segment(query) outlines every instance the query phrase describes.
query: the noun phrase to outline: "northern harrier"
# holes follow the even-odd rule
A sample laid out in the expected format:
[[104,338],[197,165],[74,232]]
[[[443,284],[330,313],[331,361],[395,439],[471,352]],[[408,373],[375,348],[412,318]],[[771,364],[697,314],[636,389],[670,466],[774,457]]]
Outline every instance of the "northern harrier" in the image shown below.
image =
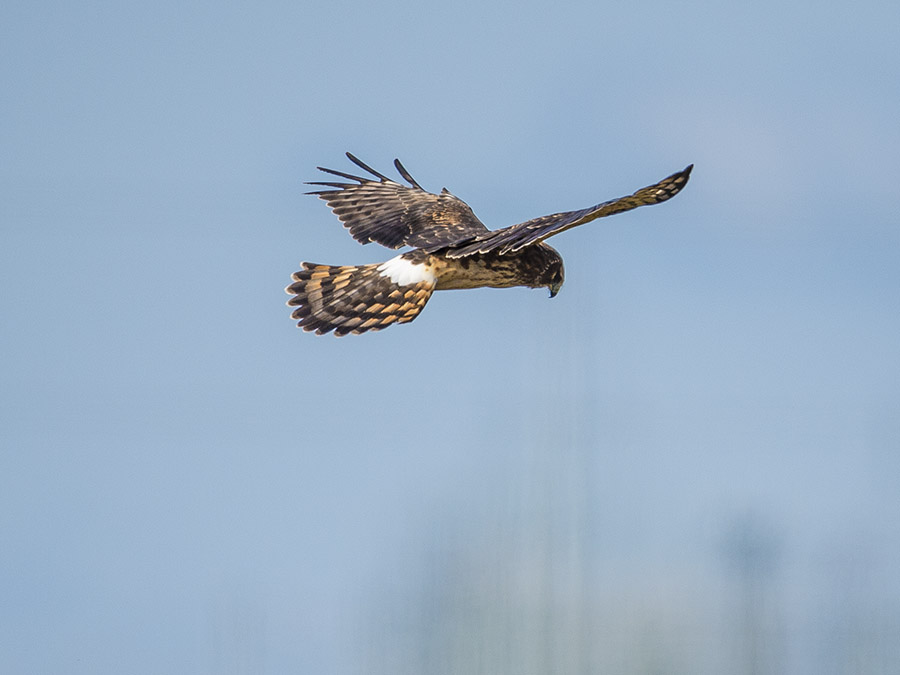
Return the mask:
[[566,230],[593,220],[670,199],[686,185],[693,165],[633,194],[583,209],[540,217],[499,230],[489,231],[467,204],[444,189],[437,195],[424,190],[397,159],[393,164],[409,186],[403,185],[377,172],[348,152],[348,159],[375,178],[368,178],[319,167],[321,171],[353,182],[314,182],[308,184],[330,188],[311,192],[323,199],[360,244],[375,242],[392,249],[409,246],[414,248],[380,264],[353,266],[329,266],[304,262],[285,291],[293,296],[287,304],[296,308],[291,315],[304,330],[324,334],[333,330],[337,336],[376,330],[415,319],[435,290],[482,288],[547,287],[553,298],[564,282],[563,258],[543,240]]

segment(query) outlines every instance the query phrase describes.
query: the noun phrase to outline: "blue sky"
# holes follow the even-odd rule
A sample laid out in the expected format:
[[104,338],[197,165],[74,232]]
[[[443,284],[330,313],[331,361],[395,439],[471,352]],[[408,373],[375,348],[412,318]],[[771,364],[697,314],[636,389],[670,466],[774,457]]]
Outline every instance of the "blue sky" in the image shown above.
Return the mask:
[[[497,574],[515,574],[528,557],[492,548],[490,530],[527,532],[537,511],[587,555],[582,582],[595,594],[616,586],[633,601],[660,588],[691,589],[697,570],[722,575],[718,544],[733,522],[755,518],[779,540],[781,602],[809,639],[787,641],[795,672],[814,671],[827,630],[811,619],[836,584],[831,560],[853,580],[856,605],[900,617],[900,483],[900,235],[897,227],[900,142],[896,4],[656,3],[546,5],[537,3],[258,3],[254,5],[6,2],[0,12],[0,282],[3,288],[0,484],[0,669],[11,672],[350,672],[371,658],[366,639],[401,652],[405,633],[371,626],[450,585],[441,551],[492,563]],[[302,260],[343,265],[384,260],[391,252],[354,243],[321,201],[302,195],[317,165],[348,170],[347,149],[384,172],[398,156],[423,187],[453,190],[492,228],[621,196],[694,162],[692,182],[676,200],[569,231],[552,242],[566,259],[567,283],[557,298],[524,289],[438,293],[414,324],[343,340],[304,334],[292,325],[282,289]],[[521,540],[542,551],[534,533]]]

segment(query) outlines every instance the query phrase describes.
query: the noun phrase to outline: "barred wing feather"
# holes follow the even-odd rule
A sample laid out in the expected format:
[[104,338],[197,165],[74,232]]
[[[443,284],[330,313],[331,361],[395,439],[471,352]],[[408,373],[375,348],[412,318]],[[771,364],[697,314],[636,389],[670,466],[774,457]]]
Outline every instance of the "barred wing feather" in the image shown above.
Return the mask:
[[599,218],[609,216],[643,206],[661,203],[673,197],[687,184],[693,165],[689,165],[682,171],[674,173],[656,184],[640,189],[631,195],[608,201],[585,209],[543,216],[509,227],[476,235],[465,240],[459,241],[445,254],[450,258],[461,258],[472,255],[494,252],[501,255],[519,251],[526,247],[539,243],[556,234]]
[[489,232],[467,204],[445,189],[439,194],[428,193],[415,181],[399,160],[395,160],[395,167],[409,186],[397,182],[376,171],[348,152],[347,157],[358,166],[372,175],[374,179],[319,167],[321,171],[355,182],[313,182],[308,184],[330,188],[310,192],[324,200],[358,242],[365,244],[373,242],[395,249],[403,246],[430,247],[445,245],[466,238]]

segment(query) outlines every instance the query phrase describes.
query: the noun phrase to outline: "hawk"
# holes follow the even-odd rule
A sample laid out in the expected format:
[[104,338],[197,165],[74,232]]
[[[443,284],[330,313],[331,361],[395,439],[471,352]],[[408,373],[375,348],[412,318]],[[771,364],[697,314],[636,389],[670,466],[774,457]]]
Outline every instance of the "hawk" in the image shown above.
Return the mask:
[[553,235],[602,217],[666,201],[682,190],[688,181],[693,165],[633,194],[579,210],[547,215],[497,230],[489,230],[475,215],[469,206],[444,188],[438,195],[424,190],[397,159],[393,164],[408,186],[394,181],[347,152],[348,159],[373,177],[362,177],[318,166],[319,171],[353,182],[324,181],[307,184],[326,188],[309,192],[323,199],[360,244],[375,242],[389,248],[413,247],[384,263],[355,266],[332,266],[304,262],[285,291],[293,297],[286,303],[294,308],[292,316],[305,331],[314,331],[319,335],[333,331],[338,336],[374,331],[416,319],[435,290],[514,287],[549,288],[550,297],[556,296],[564,281],[563,261],[559,253],[543,241]]

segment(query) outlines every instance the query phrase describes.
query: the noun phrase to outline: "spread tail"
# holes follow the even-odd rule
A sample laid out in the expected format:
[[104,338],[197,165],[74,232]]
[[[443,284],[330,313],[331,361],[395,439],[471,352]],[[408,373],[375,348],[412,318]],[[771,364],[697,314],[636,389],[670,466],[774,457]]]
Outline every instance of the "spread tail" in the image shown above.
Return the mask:
[[[286,304],[296,307],[291,315],[305,331],[314,331],[320,335],[333,331],[337,336],[380,330],[395,323],[408,323],[417,317],[435,289],[435,278],[429,274],[398,276],[396,263],[402,256],[386,263],[360,266],[330,266],[303,262],[301,270],[292,275],[293,283],[284,290],[293,297]],[[412,269],[420,266],[403,262],[401,266]]]

